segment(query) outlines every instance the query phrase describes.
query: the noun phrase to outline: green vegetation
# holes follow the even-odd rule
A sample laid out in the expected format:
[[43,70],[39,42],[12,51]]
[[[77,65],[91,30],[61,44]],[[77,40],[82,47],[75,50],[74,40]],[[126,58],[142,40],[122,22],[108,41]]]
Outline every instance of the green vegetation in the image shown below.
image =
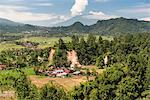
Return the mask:
[[[24,35],[23,34],[15,33],[8,33],[10,34],[5,34],[5,36],[9,36],[10,38],[9,37],[8,41],[1,42],[0,45],[1,49],[0,47],[0,52],[3,51],[7,50],[18,49],[25,48],[25,46],[19,45],[15,42],[20,42],[24,43],[22,42],[28,42],[26,41],[36,43],[40,44],[36,47],[39,49],[44,49],[49,47],[53,47],[58,41],[60,38],[60,37],[54,37],[56,36],[52,37],[31,37],[29,36],[28,38],[24,38]],[[71,41],[71,37],[69,36],[67,37],[61,37],[61,39],[66,43],[70,42]],[[109,41],[113,40],[113,37],[111,36],[103,36],[101,37],[105,40],[111,40]],[[17,39],[19,38],[14,38],[14,41],[11,36],[18,36],[18,35],[22,37],[23,38]],[[88,36],[88,35],[81,35],[83,36],[86,41]],[[97,35],[95,35],[98,40],[98,38],[100,36]],[[32,34],[27,34],[30,35]]]
[[15,49],[20,49],[25,47],[18,45],[11,43],[0,43],[0,53],[2,51]]
[[[138,33],[149,32],[150,30],[150,22],[142,21],[140,21],[136,19],[127,19],[122,17],[120,18],[105,20],[101,20],[94,24],[89,26],[85,25],[79,22],[75,22],[75,23],[69,26],[61,27],[44,27],[31,25],[27,24],[23,24],[17,23],[7,20],[7,22],[3,23],[0,23],[1,34],[2,33],[8,33],[6,32],[15,33],[29,33],[35,36],[50,36],[52,34],[58,34],[62,36],[64,36],[61,34],[72,34],[76,33],[81,34],[85,34],[89,33],[105,35],[111,34],[112,35],[116,34],[133,33]],[[2,19],[2,21],[4,20],[6,19]],[[1,22],[1,19],[0,21]]]
[[[144,100],[144,99],[148,100],[150,95],[148,91],[150,90],[149,85],[150,87],[150,82],[149,77],[150,73],[149,71],[150,65],[149,67],[150,59],[150,48],[149,42],[150,44],[150,39],[149,34],[139,34],[135,35],[127,35],[123,37],[120,37],[116,38],[110,43],[107,41],[109,43],[105,44],[105,46],[102,41],[100,44],[102,44],[101,49],[104,45],[107,52],[109,55],[110,62],[106,65],[110,67],[106,69],[106,71],[101,75],[97,75],[97,76],[94,81],[87,82],[82,84],[78,87],[75,87],[71,94],[73,99],[80,99],[91,100],[95,99],[102,100],[113,100],[111,99],[120,100],[131,100],[140,99]],[[103,68],[103,65],[101,57],[99,57],[96,64],[102,68]],[[102,56],[103,54],[101,50]]]
[[16,91],[17,99],[20,100],[37,100],[38,96],[38,92],[36,87],[32,84],[31,83],[23,72],[19,70],[12,70],[10,71],[4,72],[0,72],[0,85],[1,89],[6,90],[7,88],[7,90],[9,89],[14,90]]
[[[47,63],[49,54],[49,48],[43,50],[39,49],[32,49],[24,48],[26,49],[14,50],[2,51],[0,54],[0,62],[7,65],[7,69],[21,68],[31,66],[41,66],[41,65],[45,66],[48,62]],[[39,58],[41,59],[38,59]]]
[[59,39],[59,42],[56,49],[56,53],[54,55],[53,61],[53,65],[57,66],[58,67],[69,67],[70,66],[67,62],[67,48],[63,40],[61,39]]
[[68,99],[67,95],[63,89],[63,88],[60,87],[62,86],[57,86],[51,83],[52,84],[48,84],[43,87],[40,92],[40,100],[68,100]]
[[[24,38],[17,41],[25,42],[28,41],[32,42],[39,43],[38,49],[39,48],[53,47],[56,43],[57,43],[60,37],[31,37],[29,38]],[[63,40],[63,41],[67,42],[71,41],[71,38],[69,37],[61,37]]]
[[[52,64],[59,67],[65,67],[69,66],[67,62],[66,55],[67,50],[75,50],[77,53],[79,61],[82,65],[97,65],[97,67],[101,69],[103,68],[107,70],[100,75],[95,72],[95,79],[89,81],[89,69],[86,70],[86,76],[88,81],[80,84],[81,85],[76,87],[71,91],[65,93],[63,89],[58,86],[48,85],[44,86],[41,90],[37,89],[27,78],[25,74],[34,74],[33,69],[28,69],[28,66],[41,67],[48,65],[48,57],[50,48],[42,49],[31,49],[27,48],[18,50],[14,50],[4,51],[0,53],[0,62],[7,65],[7,69],[17,69],[17,71],[11,70],[9,72],[1,71],[0,78],[0,85],[3,87],[10,87],[15,90],[17,95],[18,99],[29,99],[33,98],[33,100],[40,100],[45,99],[60,100],[58,99],[67,100],[71,99],[76,100],[114,100],[139,100],[150,99],[150,68],[150,37],[149,33],[143,33],[141,34],[128,34],[121,36],[116,37],[112,40],[104,40],[100,35],[97,40],[95,35],[88,35],[87,40],[83,37],[79,38],[78,36],[72,36],[70,41],[66,43],[60,38],[57,43],[53,46],[56,50],[56,53],[54,55],[54,60]],[[24,69],[24,71],[18,70],[19,69]]]

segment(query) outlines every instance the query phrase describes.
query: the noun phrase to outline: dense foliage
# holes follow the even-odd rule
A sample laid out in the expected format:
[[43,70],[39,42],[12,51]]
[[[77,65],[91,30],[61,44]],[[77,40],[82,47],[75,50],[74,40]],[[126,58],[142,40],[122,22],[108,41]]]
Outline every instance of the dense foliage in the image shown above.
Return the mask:
[[[150,91],[149,93],[150,87],[149,89],[150,83],[149,77],[150,73],[150,64],[149,66],[150,60],[150,38],[149,34],[139,34],[135,35],[129,35],[116,38],[111,42],[109,42],[109,45],[107,49],[107,52],[109,52],[110,58],[110,65],[109,63],[110,68],[107,69],[102,75],[98,75],[94,81],[89,82],[81,84],[79,87],[75,87],[74,91],[72,91],[72,98],[74,99],[97,100],[114,100],[112,99],[119,100],[133,100],[143,98],[150,99]],[[101,62],[101,58],[96,59],[98,60],[97,64]]]
[[0,72],[0,91],[1,89],[6,90],[6,89],[9,90],[7,89],[11,90],[15,90],[18,100],[37,100],[38,96],[38,92],[36,86],[32,84],[31,83],[30,81],[24,73],[25,72],[23,72],[19,70],[11,70],[13,71],[5,72]]
[[64,90],[62,90],[64,89],[59,86],[57,86],[52,83],[51,84],[47,84],[41,89],[40,94],[40,100],[67,100],[68,97],[67,96]]
[[44,64],[44,65],[48,63],[49,49],[49,48],[43,50],[39,49],[34,49],[24,48],[26,49],[14,50],[2,51],[0,54],[0,62],[7,65],[7,69],[14,68],[18,68],[32,66],[40,66]]
[[53,65],[57,66],[58,67],[68,67],[69,65],[69,63],[67,61],[67,48],[63,40],[60,38],[56,47],[56,51],[53,58]]

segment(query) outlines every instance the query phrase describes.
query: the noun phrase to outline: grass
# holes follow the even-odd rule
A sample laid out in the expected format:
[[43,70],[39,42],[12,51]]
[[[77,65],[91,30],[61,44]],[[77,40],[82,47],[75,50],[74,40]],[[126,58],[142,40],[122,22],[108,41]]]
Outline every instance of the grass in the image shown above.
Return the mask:
[[[18,73],[14,70],[4,70],[0,71],[0,77],[10,75],[16,77],[18,76]],[[35,73],[34,68],[28,67],[24,68],[19,69],[21,70],[27,75],[35,75]]]
[[[25,42],[23,41],[29,41],[39,43],[38,49],[39,48],[44,48],[54,46],[54,44],[58,42],[59,38],[60,37],[49,37],[51,38],[43,37],[32,37],[30,38],[26,39],[28,38],[24,38],[17,41]],[[62,38],[66,43],[70,41],[71,41],[71,37],[62,37]]]
[[20,69],[27,75],[36,75],[35,70],[34,72],[34,68],[28,67]]
[[18,45],[11,43],[1,43],[0,46],[0,52],[3,51],[13,49],[20,49],[25,47]]
[[[51,38],[43,37],[31,37],[27,39],[27,38],[20,39],[19,41],[28,41],[35,42],[43,44],[47,43],[48,44],[55,44],[53,43],[58,42],[59,38],[60,37],[49,37]],[[72,41],[71,40],[71,38],[69,37],[62,37],[62,39],[66,42]]]
[[18,76],[18,73],[14,70],[4,70],[0,71],[0,79],[3,77],[9,76],[10,75],[16,77]]

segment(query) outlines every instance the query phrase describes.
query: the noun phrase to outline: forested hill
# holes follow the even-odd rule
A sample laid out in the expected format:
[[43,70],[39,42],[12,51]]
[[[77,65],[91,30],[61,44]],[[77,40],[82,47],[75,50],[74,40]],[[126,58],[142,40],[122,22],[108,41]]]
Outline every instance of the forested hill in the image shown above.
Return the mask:
[[89,26],[85,25],[81,24],[83,23],[77,22],[70,26],[65,27],[61,26],[63,27],[55,27],[51,28],[50,33],[87,33],[104,34],[112,34],[129,33],[135,33],[146,32],[150,32],[150,22],[144,21],[140,21],[136,19],[127,19],[122,17],[120,18],[105,20],[100,20],[96,22],[98,23]]
[[72,34],[77,33],[81,34],[84,33],[103,34],[107,35],[108,34],[115,35],[113,34],[130,33],[137,33],[146,32],[150,32],[150,22],[146,21],[140,21],[136,19],[127,19],[122,17],[120,18],[105,20],[100,20],[96,23],[92,25],[85,25],[80,22],[76,22],[73,24],[69,26],[53,27],[45,27],[32,25],[26,24],[18,23],[5,19],[0,19],[0,31],[1,33],[12,32],[18,33],[19,32],[29,31],[29,32],[33,31],[42,33],[45,32],[49,31],[50,34],[55,34],[59,33]]

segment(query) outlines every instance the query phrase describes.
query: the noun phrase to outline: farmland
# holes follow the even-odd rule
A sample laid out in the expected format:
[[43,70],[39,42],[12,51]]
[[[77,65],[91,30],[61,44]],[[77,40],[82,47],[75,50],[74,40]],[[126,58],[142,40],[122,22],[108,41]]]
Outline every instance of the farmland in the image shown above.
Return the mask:
[[40,76],[31,75],[30,77],[29,75],[29,78],[33,84],[34,84],[38,87],[40,88],[44,86],[45,84],[53,82],[55,84],[57,84],[61,86],[66,90],[72,90],[74,86],[76,86],[80,85],[81,82],[86,82],[87,80],[85,76],[77,76],[65,78],[53,78],[42,76],[44,77]]
[[[58,42],[59,38],[62,38],[65,43],[66,41],[66,43],[71,41],[71,37],[67,36],[69,37],[36,37],[22,38],[18,40],[9,41],[3,42],[0,43],[0,52],[3,51],[13,49],[17,49],[26,48],[20,45],[17,45],[14,43],[18,41],[23,42],[29,41],[32,42],[39,43],[38,47],[39,49],[43,49],[45,48],[54,46],[54,44]],[[105,40],[113,40],[113,37],[111,36],[103,36],[101,37]],[[84,35],[85,40],[87,40],[87,35]],[[7,34],[6,35],[10,36],[13,34]],[[96,35],[97,40],[98,39],[98,35]],[[15,35],[17,35],[16,33]]]
[[25,47],[18,45],[17,45],[13,43],[0,43],[0,52],[3,51],[13,49],[20,49]]

